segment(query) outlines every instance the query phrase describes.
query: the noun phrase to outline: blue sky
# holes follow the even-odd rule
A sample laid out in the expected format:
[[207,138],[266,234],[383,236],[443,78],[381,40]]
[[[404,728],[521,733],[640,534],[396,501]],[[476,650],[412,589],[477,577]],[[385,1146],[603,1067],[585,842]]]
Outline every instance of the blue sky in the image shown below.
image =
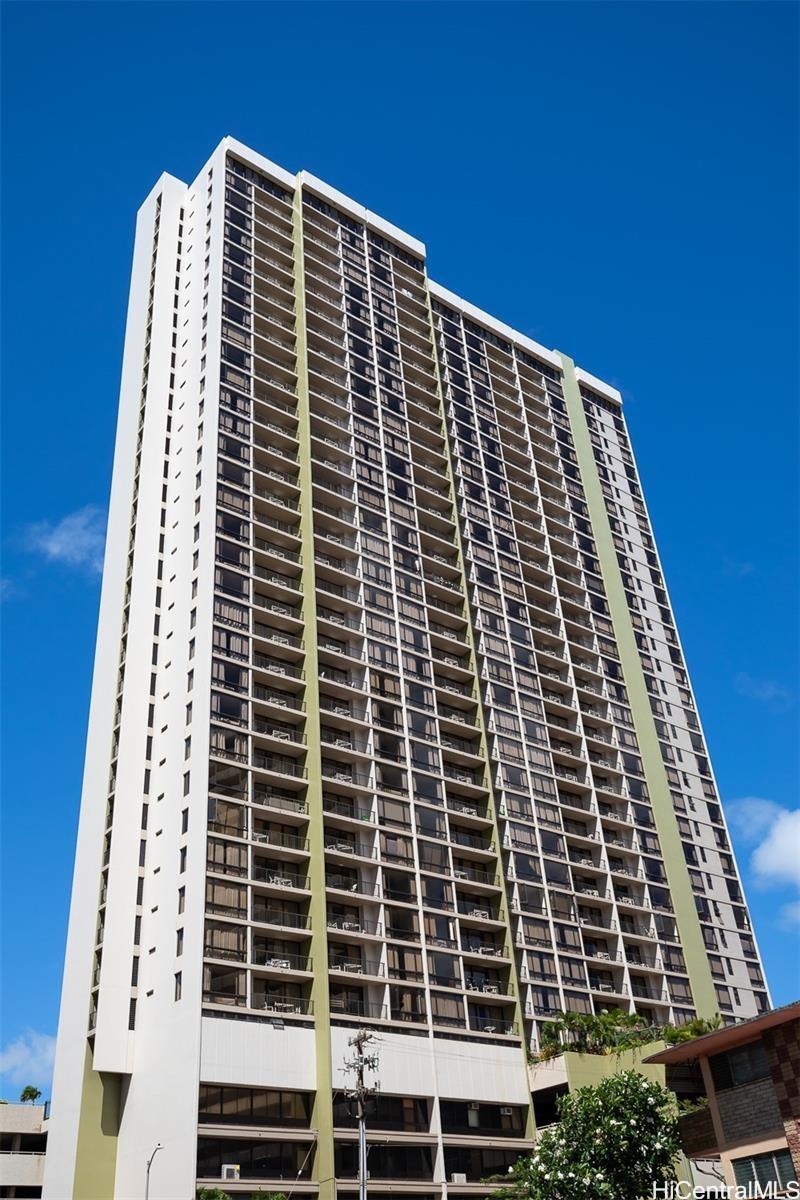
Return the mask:
[[3,557],[4,595],[4,991],[0,1094],[12,1096],[30,1079],[46,1088],[57,1014],[98,597],[97,567],[108,491],[135,209],[162,170],[191,180],[221,136],[232,134],[291,170],[307,168],[427,242],[431,274],[441,283],[620,387],[722,794],[726,801],[776,1004],[798,996],[800,814],[797,810],[797,290],[797,7],[788,3],[330,3],[6,3],[3,7],[5,463]]

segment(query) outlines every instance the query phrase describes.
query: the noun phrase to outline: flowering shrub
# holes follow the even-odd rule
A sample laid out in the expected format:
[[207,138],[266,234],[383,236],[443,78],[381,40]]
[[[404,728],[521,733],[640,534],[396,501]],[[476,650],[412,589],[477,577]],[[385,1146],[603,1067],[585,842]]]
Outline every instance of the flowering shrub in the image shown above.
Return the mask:
[[674,1098],[664,1087],[631,1070],[607,1077],[596,1086],[582,1088],[559,1100],[560,1123],[543,1130],[532,1153],[520,1159],[509,1173],[508,1184],[494,1193],[495,1200],[645,1200],[652,1195],[652,1186],[676,1179],[674,1163],[680,1147]]

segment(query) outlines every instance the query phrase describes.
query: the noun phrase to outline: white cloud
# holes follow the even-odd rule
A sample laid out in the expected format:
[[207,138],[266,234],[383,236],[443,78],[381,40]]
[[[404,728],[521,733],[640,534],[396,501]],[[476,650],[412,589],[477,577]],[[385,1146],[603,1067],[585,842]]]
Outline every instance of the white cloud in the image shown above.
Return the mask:
[[760,797],[745,797],[731,802],[725,807],[729,820],[738,833],[742,841],[752,844],[768,830],[782,809],[776,802]]
[[742,579],[752,575],[755,571],[755,567],[753,563],[746,561],[740,561],[724,556],[723,559],[723,569],[725,574],[735,578]]
[[95,505],[88,505],[54,522],[44,521],[28,526],[27,535],[28,548],[40,554],[50,561],[87,569],[98,573],[102,571],[105,534],[105,513]]
[[[750,865],[756,883],[765,887],[790,885],[800,888],[800,809],[790,810],[768,799],[757,797],[748,797],[732,802],[728,808],[730,822],[745,844],[752,846]],[[800,913],[800,901],[797,906]]]
[[776,711],[786,711],[794,705],[795,697],[791,690],[775,680],[754,678],[744,673],[739,673],[734,680],[735,690],[741,695],[766,705]]
[[28,1084],[49,1087],[51,1083],[56,1040],[53,1036],[28,1029],[0,1050],[0,1072],[7,1081],[22,1088]]
[[790,932],[795,932],[800,931],[800,900],[783,905],[780,912],[780,923],[782,928]]
[[800,889],[800,809],[792,811],[781,809],[762,841],[758,845],[753,854],[751,863],[758,879],[765,884],[792,884]]

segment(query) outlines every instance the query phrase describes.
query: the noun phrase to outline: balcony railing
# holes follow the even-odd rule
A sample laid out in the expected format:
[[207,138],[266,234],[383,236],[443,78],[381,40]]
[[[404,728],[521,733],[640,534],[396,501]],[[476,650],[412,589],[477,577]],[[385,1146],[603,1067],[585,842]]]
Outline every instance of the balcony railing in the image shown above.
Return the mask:
[[255,965],[273,970],[288,971],[298,971],[309,972],[313,971],[313,957],[295,953],[287,953],[283,951],[255,947],[252,953],[252,961]]
[[350,917],[328,916],[327,921],[327,930],[335,930],[345,933],[365,934],[373,936],[381,936],[383,931],[382,924],[355,916]]

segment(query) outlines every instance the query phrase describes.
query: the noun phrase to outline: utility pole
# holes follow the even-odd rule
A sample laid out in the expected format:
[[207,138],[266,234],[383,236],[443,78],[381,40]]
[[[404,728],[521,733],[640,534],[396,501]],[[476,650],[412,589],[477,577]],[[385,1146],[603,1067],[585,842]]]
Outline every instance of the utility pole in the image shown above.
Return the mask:
[[355,1100],[358,1123],[359,1170],[359,1200],[367,1200],[367,1155],[366,1132],[366,1100],[379,1092],[378,1084],[371,1087],[365,1085],[364,1074],[366,1069],[376,1070],[378,1063],[378,1054],[365,1054],[365,1047],[375,1040],[375,1036],[365,1030],[360,1030],[349,1041],[349,1045],[355,1048],[355,1057],[344,1064],[346,1072],[356,1071],[356,1082],[354,1087],[345,1093],[348,1097]]

